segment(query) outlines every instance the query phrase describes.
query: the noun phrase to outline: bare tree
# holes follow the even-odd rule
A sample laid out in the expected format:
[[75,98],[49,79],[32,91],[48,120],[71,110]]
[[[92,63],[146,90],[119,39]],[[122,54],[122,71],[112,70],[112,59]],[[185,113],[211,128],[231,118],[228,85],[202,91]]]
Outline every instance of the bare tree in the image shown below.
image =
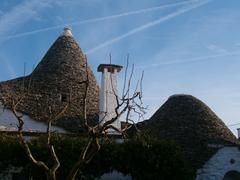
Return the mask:
[[62,109],[58,112],[53,112],[51,106],[47,107],[49,108],[49,114],[51,114],[48,118],[47,120],[48,124],[46,132],[47,136],[46,141],[46,145],[50,151],[51,157],[53,161],[53,165],[51,167],[49,166],[44,162],[40,160],[37,160],[32,153],[31,149],[30,149],[29,145],[25,139],[23,134],[24,118],[24,114],[18,111],[17,108],[19,104],[23,102],[26,96],[27,95],[23,94],[21,96],[16,98],[9,97],[7,98],[11,98],[11,104],[9,108],[11,109],[18,122],[18,138],[20,143],[23,147],[26,154],[31,163],[40,168],[46,173],[46,176],[48,180],[56,180],[56,172],[60,166],[60,163],[57,155],[56,154],[54,146],[51,143],[51,134],[52,134],[51,130],[52,122],[62,116],[67,109],[69,104],[67,103],[63,109]]
[[[143,119],[143,115],[146,109],[143,105],[142,100],[142,87],[143,73],[140,79],[137,83],[135,89],[131,91],[132,87],[132,80],[134,69],[134,65],[133,65],[129,76],[128,78],[129,55],[127,61],[127,65],[125,69],[124,84],[123,90],[120,96],[117,94],[112,86],[114,96],[116,100],[117,105],[115,109],[115,116],[108,121],[104,121],[105,116],[101,119],[97,125],[92,126],[88,124],[87,107],[87,99],[89,91],[89,80],[88,65],[86,62],[86,79],[81,83],[85,84],[83,99],[83,116],[84,124],[87,128],[88,138],[87,142],[80,155],[76,163],[72,167],[67,177],[67,180],[74,180],[76,177],[79,171],[84,165],[88,164],[99,151],[101,147],[100,139],[104,138],[104,137],[109,129],[113,129],[120,134],[124,136],[126,131],[134,125],[135,127],[135,121],[132,119],[137,117],[137,120]],[[53,164],[50,168],[45,162],[36,159],[32,153],[30,148],[23,135],[24,118],[23,113],[18,112],[18,107],[24,100],[27,96],[27,94],[21,93],[20,97],[14,98],[9,95],[8,100],[11,99],[11,103],[10,108],[13,112],[18,121],[18,133],[19,141],[22,145],[25,151],[27,156],[32,163],[38,167],[44,170],[45,173],[48,180],[56,180],[56,173],[59,167],[60,167],[60,163],[54,147],[51,143],[51,135],[52,133],[51,128],[52,122],[56,120],[61,117],[65,113],[69,106],[70,102],[65,105],[62,109],[58,111],[54,110],[54,106],[49,106],[48,109],[49,114],[47,118],[48,125],[46,133],[47,135],[46,144],[50,152]],[[120,117],[125,120],[126,124],[121,130],[111,125],[120,118]],[[111,85],[112,83],[112,75],[111,77]],[[131,116],[135,113],[135,117]],[[107,112],[104,113],[107,115]]]
[[[137,128],[135,125],[135,121],[130,117],[133,112],[137,116],[137,120],[143,119],[143,116],[145,113],[146,108],[143,106],[142,97],[142,85],[143,77],[144,73],[142,73],[141,79],[137,83],[135,90],[131,94],[131,86],[132,78],[134,70],[134,64],[132,67],[129,78],[127,74],[128,72],[129,57],[128,55],[127,61],[127,65],[125,70],[124,83],[123,91],[121,96],[118,96],[113,87],[112,76],[111,77],[111,82],[112,88],[117,104],[115,108],[115,116],[111,119],[107,121],[100,125],[102,121],[104,121],[105,115],[96,126],[91,126],[88,124],[87,113],[86,114],[87,106],[86,101],[88,90],[89,83],[86,84],[85,94],[84,99],[84,118],[85,124],[88,130],[88,140],[87,144],[80,155],[78,161],[74,165],[69,174],[66,180],[74,180],[78,172],[81,167],[90,162],[100,149],[101,147],[99,140],[105,134],[106,134],[108,129],[113,129],[119,133],[123,135],[130,128],[134,125]],[[126,124],[125,128],[119,129],[111,125],[120,118],[121,116],[125,120]],[[87,83],[89,81],[87,76]]]

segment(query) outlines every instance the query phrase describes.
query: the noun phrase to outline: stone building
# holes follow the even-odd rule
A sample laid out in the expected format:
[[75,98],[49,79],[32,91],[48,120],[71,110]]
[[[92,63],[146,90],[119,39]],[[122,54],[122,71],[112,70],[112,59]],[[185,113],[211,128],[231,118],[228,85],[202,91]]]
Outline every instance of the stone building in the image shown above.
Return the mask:
[[[31,74],[26,76],[0,83],[0,98],[4,99],[7,105],[22,96],[23,98],[17,109],[27,114],[35,120],[45,121],[50,114],[58,114],[69,102],[69,106],[63,116],[57,118],[55,124],[72,131],[78,131],[83,114],[83,103],[86,87],[85,83],[88,74],[89,82],[89,89],[87,95],[87,113],[89,118],[93,120],[98,120],[98,115],[104,116],[103,112],[110,112],[110,116],[105,119],[111,119],[114,105],[113,101],[114,97],[112,92],[112,88],[109,84],[110,74],[114,68],[114,87],[117,87],[116,73],[120,71],[121,66],[109,64],[103,64],[99,66],[98,71],[102,73],[102,93],[100,94],[101,104],[99,112],[99,89],[96,79],[87,62],[85,55],[75,40],[69,28],[65,28],[63,34],[60,35]],[[240,160],[239,141],[226,126],[220,118],[204,103],[193,96],[180,94],[171,96],[154,114],[149,120],[137,123],[139,129],[148,134],[162,139],[173,140],[182,147],[185,157],[192,165],[196,170],[196,180],[205,180],[240,179]],[[121,124],[115,124],[117,128]]]
[[204,103],[193,96],[180,94],[171,96],[154,114],[149,120],[138,123],[138,127],[143,131],[158,138],[172,140],[181,146],[184,152],[185,157],[196,171],[197,180],[221,180],[224,178],[229,178],[230,176],[239,177],[240,167],[240,159],[239,142],[237,139],[218,116]]
[[[86,85],[84,82],[87,78],[88,73],[89,85],[87,96],[87,113],[89,118],[93,120],[98,118],[99,106],[99,87],[92,71],[87,63],[87,59],[78,44],[75,40],[69,28],[65,28],[63,33],[56,40],[30,75],[3,82],[0,83],[0,97],[5,99],[7,106],[12,100],[20,97],[24,97],[18,107],[18,110],[27,114],[35,120],[45,121],[49,114],[57,115],[61,110],[65,108],[67,103],[70,102],[69,106],[63,116],[59,117],[55,123],[60,126],[72,131],[78,130],[79,126],[79,119],[81,119],[83,115],[83,98],[85,93]],[[11,97],[10,99],[6,97]]]

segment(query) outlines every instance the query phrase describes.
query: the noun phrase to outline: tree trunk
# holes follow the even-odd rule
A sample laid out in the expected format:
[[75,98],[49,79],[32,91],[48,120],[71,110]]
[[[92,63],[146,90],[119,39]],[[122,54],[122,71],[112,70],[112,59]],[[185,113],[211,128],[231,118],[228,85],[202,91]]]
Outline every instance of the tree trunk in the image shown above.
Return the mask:
[[48,180],[56,180],[56,173],[50,170],[50,171],[46,173],[47,179]]

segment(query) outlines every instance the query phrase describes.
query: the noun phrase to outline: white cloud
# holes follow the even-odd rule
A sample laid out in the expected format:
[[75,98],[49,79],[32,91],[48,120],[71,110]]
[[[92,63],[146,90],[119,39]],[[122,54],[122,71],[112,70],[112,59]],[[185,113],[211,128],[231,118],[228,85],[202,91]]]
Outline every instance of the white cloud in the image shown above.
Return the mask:
[[234,44],[236,45],[234,46],[240,46],[240,42],[238,42]]
[[211,51],[215,52],[216,53],[227,53],[227,50],[218,46],[214,44],[211,44],[206,47]]
[[[36,0],[32,0],[30,1],[25,1],[19,4],[14,7],[8,12],[1,16],[0,17],[0,36],[4,36],[20,27],[25,23],[31,19],[38,18],[39,18],[38,12],[41,8],[48,7],[49,7],[52,2],[52,0],[41,0],[43,1]],[[12,78],[16,77],[16,73],[13,67],[10,62],[4,59],[1,59],[1,62],[3,62],[9,73],[11,77]]]
[[16,29],[21,25],[25,23],[31,19],[38,18],[39,18],[38,11],[43,8],[47,7],[51,6],[49,5],[54,1],[50,0],[43,0],[41,1],[37,0],[34,0],[30,1],[25,1],[19,4],[14,7],[8,12],[4,14],[4,15],[0,17],[0,36],[5,36],[11,31],[14,29]]

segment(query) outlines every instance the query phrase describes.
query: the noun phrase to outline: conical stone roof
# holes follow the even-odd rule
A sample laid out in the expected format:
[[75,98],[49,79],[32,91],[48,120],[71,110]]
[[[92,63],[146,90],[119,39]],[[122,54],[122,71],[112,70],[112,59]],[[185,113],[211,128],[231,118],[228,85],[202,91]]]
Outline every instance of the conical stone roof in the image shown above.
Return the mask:
[[44,120],[49,113],[49,107],[53,108],[55,115],[62,110],[68,101],[70,101],[70,105],[63,117],[56,122],[68,129],[74,130],[78,127],[74,119],[78,119],[82,117],[83,113],[83,99],[86,85],[82,82],[86,80],[88,71],[89,83],[89,88],[87,96],[87,112],[90,118],[96,117],[98,113],[99,89],[94,75],[89,66],[86,67],[86,62],[87,60],[81,49],[72,35],[68,33],[69,29],[60,35],[47,52],[32,73],[28,76],[0,83],[0,91],[4,98],[4,93],[11,93],[14,97],[24,92],[27,96],[21,105],[20,110],[30,115],[35,119]]
[[195,162],[200,161],[205,158],[209,155],[207,149],[209,147],[217,147],[223,145],[232,145],[238,143],[236,138],[223,122],[208,106],[198,99],[190,95],[181,95],[174,95],[169,98],[154,114],[149,120],[139,123],[138,126],[145,132],[158,138],[172,140],[178,143],[184,150],[187,157]]
[[154,130],[153,128],[154,133],[167,137],[175,139],[182,143],[186,143],[189,144],[190,140],[196,141],[197,140],[203,140],[209,143],[217,143],[236,142],[236,138],[223,122],[208,106],[198,99],[190,95],[174,95],[169,98],[154,114],[149,121],[149,126],[155,126]]

